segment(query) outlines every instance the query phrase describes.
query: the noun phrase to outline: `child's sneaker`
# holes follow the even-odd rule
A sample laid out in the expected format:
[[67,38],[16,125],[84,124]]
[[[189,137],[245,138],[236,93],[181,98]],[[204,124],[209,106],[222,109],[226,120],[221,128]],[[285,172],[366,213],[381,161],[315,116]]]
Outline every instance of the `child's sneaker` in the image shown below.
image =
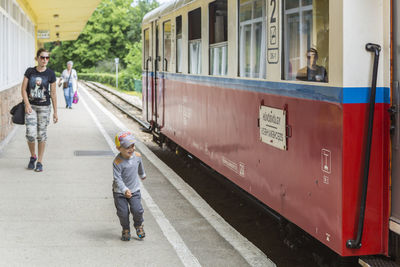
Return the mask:
[[43,165],[39,162],[37,162],[35,170],[37,172],[42,172],[43,170]]
[[131,238],[130,230],[128,229],[126,229],[122,231],[122,233],[121,240],[123,241],[129,241]]
[[36,155],[35,157],[30,157],[30,160],[27,168],[31,170],[33,170],[35,167],[35,162],[37,159]]
[[145,233],[143,227],[144,225],[143,224],[134,228],[136,228],[136,230],[137,236],[141,239],[145,237]]

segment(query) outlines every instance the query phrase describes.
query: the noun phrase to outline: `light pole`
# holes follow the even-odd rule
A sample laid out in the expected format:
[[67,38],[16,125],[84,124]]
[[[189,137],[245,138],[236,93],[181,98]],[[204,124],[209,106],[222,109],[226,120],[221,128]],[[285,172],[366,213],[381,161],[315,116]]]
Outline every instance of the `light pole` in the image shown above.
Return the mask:
[[119,58],[115,58],[116,72],[116,88],[118,88],[118,70]]

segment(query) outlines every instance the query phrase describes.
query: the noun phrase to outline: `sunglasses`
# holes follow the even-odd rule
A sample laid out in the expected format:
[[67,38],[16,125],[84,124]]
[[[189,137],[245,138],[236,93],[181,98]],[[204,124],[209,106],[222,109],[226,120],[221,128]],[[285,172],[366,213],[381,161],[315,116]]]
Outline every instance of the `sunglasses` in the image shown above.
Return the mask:
[[50,56],[40,56],[40,59],[45,60],[45,59],[48,60],[50,59]]

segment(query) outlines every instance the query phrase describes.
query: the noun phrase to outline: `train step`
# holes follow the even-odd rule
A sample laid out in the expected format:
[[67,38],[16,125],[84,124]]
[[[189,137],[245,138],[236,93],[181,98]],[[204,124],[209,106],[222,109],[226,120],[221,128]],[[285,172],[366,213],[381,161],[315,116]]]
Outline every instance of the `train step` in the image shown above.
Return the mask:
[[361,257],[359,260],[359,264],[364,267],[400,267],[400,265],[388,258],[382,257],[375,256],[377,257]]
[[154,131],[152,132],[153,136],[153,141],[159,145],[160,146],[162,146],[164,140],[164,136],[159,132]]

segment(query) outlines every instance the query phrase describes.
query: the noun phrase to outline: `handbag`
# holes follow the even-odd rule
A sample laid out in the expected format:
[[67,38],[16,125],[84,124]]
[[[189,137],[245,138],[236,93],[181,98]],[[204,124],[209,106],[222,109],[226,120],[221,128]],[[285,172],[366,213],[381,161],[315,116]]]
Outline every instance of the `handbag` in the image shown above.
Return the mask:
[[23,125],[25,124],[25,106],[23,100],[22,102],[16,105],[10,110],[10,114],[12,115],[12,120],[14,124],[18,124]]
[[72,69],[67,82],[63,82],[63,86],[64,90],[66,88],[68,88],[69,81],[72,73]]
[[79,99],[77,92],[76,90],[73,97],[73,103],[76,104],[78,103]]

